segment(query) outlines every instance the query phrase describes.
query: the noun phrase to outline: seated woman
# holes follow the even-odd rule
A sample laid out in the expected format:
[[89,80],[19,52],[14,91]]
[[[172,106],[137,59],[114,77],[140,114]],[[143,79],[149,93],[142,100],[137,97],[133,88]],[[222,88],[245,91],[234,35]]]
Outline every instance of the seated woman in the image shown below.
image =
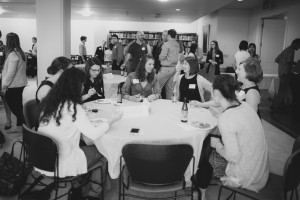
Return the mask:
[[140,60],[140,61],[136,70],[136,71],[129,74],[122,88],[122,90],[123,98],[132,101],[136,102],[140,102],[141,101],[140,97],[142,96],[148,99],[149,103],[155,100],[160,98],[160,91],[159,82],[157,76],[154,71],[154,60],[152,56],[146,55]]
[[[122,114],[120,113],[114,113],[110,119],[97,127],[93,126],[87,117],[85,111],[81,105],[82,101],[81,95],[85,78],[85,74],[82,70],[72,67],[64,71],[46,97],[42,100],[40,105],[41,111],[39,122],[38,132],[51,136],[57,142],[59,153],[59,175],[61,178],[71,176],[75,176],[87,173],[89,168],[98,162],[102,164],[105,172],[105,159],[102,154],[100,154],[95,145],[79,147],[79,141],[82,134],[92,140],[95,140],[102,136],[108,130],[112,123],[120,119]],[[92,189],[89,193],[89,196],[99,198],[101,191],[101,187],[93,182],[92,184]],[[101,177],[99,169],[92,172],[92,180],[99,182],[101,182]],[[36,169],[46,175],[52,176],[49,173]]]
[[47,69],[47,73],[52,76],[47,79],[41,82],[41,83],[36,92],[36,100],[37,104],[39,104],[41,100],[45,97],[56,82],[64,70],[72,66],[72,61],[69,59],[65,57],[58,57],[54,59],[51,64]]
[[238,99],[246,102],[256,111],[257,111],[258,116],[261,117],[260,115],[259,106],[260,100],[261,98],[260,91],[257,85],[263,78],[263,72],[261,68],[260,63],[257,59],[251,57],[247,59],[244,62],[238,66],[236,71],[237,77],[237,81],[242,83],[242,87],[241,88],[243,92],[242,95],[238,95]]
[[82,99],[85,102],[91,101],[99,99],[103,99],[105,98],[104,91],[103,74],[103,70],[101,66],[101,62],[98,58],[94,57],[93,58],[89,58],[86,63],[85,70],[87,75],[86,80],[84,84]]
[[[239,102],[236,97],[235,92],[239,86],[232,76],[228,75],[221,75],[216,77],[213,83],[213,95],[214,101],[224,109],[223,113],[219,116],[218,127],[221,137],[221,139],[213,137],[207,137],[204,141],[201,156],[196,175],[192,177],[192,181],[199,187],[201,191],[202,199],[205,199],[205,193],[212,177],[218,168],[220,162],[212,162],[212,154],[207,152],[213,151],[227,161],[223,170],[218,170],[219,178],[220,176],[223,184],[228,186],[245,188],[257,192],[264,187],[267,181],[269,173],[268,160],[268,151],[264,131],[260,120],[253,108],[244,102]],[[207,151],[208,147],[213,149]]]
[[[212,91],[212,88],[211,83],[204,78],[198,74],[199,70],[199,66],[198,61],[196,58],[191,57],[187,57],[183,63],[182,65],[182,69],[184,72],[184,74],[178,76],[176,80],[176,90],[175,90],[177,100],[182,101],[184,101],[184,98],[187,98],[187,101],[194,100],[196,100],[200,102],[205,102],[204,95],[204,91],[206,90],[210,92]],[[180,67],[177,64],[176,68]],[[178,69],[175,70],[178,71]]]

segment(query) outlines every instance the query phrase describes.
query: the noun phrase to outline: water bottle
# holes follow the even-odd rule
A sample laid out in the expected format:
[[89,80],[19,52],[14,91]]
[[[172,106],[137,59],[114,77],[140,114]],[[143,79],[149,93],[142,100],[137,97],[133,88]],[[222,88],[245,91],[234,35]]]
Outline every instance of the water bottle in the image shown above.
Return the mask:
[[121,87],[118,87],[117,96],[117,103],[122,103],[122,94]]
[[185,96],[184,101],[182,106],[181,117],[181,122],[186,123],[188,120],[188,108],[187,103],[187,99]]

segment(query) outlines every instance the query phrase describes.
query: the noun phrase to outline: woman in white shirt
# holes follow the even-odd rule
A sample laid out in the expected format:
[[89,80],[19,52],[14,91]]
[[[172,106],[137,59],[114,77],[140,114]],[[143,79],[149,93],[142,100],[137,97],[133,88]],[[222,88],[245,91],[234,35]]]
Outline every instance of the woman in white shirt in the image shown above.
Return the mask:
[[23,112],[22,95],[24,88],[27,83],[26,70],[26,58],[24,53],[20,46],[19,36],[14,33],[8,33],[6,37],[6,58],[4,66],[2,73],[2,93],[5,97],[8,105],[12,112],[17,118],[17,126],[7,132],[13,133],[16,132],[22,132],[22,124],[25,123]]
[[218,127],[221,139],[212,136],[205,139],[198,168],[196,175],[192,177],[192,181],[200,188],[201,194],[201,200],[206,199],[205,196],[206,189],[220,162],[216,163],[211,162],[211,154],[207,153],[207,147],[211,146],[216,153],[227,161],[226,168],[223,168],[223,171],[218,170],[220,179],[224,185],[245,188],[257,192],[264,187],[267,181],[269,172],[268,159],[268,150],[263,128],[260,119],[252,107],[246,103],[238,101],[234,92],[239,88],[238,84],[231,75],[220,75],[213,81],[213,97],[215,102],[223,108],[223,113],[219,116],[218,123]]
[[244,40],[242,40],[239,45],[239,51],[236,52],[234,56],[235,60],[235,71],[237,67],[238,66],[244,61],[248,58],[250,57],[250,53],[248,51],[248,42]]
[[[89,168],[98,162],[102,163],[105,172],[105,159],[101,153],[97,149],[94,145],[79,147],[79,143],[81,134],[90,139],[95,140],[102,136],[109,128],[113,123],[121,118],[121,113],[113,114],[111,119],[96,127],[89,121],[83,108],[81,105],[82,99],[81,97],[83,86],[85,79],[85,74],[82,70],[72,67],[64,71],[46,97],[42,101],[40,105],[42,110],[39,121],[39,126],[38,131],[55,139],[59,150],[59,177],[75,176],[87,173]],[[99,185],[92,183],[92,189],[89,193],[89,196],[94,197],[99,197],[102,188]],[[100,170],[93,170],[92,179],[98,182],[101,182]],[[46,172],[36,169],[46,175],[51,175]]]

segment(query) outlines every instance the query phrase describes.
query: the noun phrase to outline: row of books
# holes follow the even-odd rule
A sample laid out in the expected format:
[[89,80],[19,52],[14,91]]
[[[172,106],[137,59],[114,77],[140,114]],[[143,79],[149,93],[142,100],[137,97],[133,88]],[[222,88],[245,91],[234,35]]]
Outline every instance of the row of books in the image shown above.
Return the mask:
[[[124,39],[122,38],[131,39],[135,39],[136,37],[136,33],[118,32],[112,32],[110,33],[110,37],[114,34],[116,34],[119,38]],[[196,36],[194,35],[188,35],[182,34],[178,34],[176,37],[177,40],[186,40],[190,41],[194,40]],[[145,33],[145,39],[161,39],[161,33]]]

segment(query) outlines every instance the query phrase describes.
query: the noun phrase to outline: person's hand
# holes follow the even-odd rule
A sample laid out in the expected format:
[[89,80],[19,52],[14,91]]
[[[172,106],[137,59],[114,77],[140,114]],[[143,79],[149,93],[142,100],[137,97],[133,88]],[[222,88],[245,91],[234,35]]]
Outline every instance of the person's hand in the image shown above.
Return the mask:
[[1,94],[4,96],[6,94],[7,88],[8,87],[3,87],[1,91]]
[[182,64],[178,62],[176,66],[175,65],[176,71],[176,72],[180,72],[182,69]]
[[211,147],[216,148],[217,144],[221,143],[219,138],[211,137]]
[[121,71],[122,70],[125,68],[126,64],[124,62],[120,67]]
[[109,121],[108,122],[110,125],[117,121],[121,119],[123,115],[123,113],[118,107],[118,109],[114,111]]
[[213,117],[218,118],[220,114],[220,112],[217,108],[213,107],[210,107],[209,110]]
[[147,98],[149,102],[151,102],[155,100],[156,98],[157,97],[153,94],[152,94],[147,97]]
[[91,96],[95,94],[96,92],[97,91],[93,88],[90,88],[88,91],[88,95]]
[[135,102],[140,102],[140,96],[138,95],[134,95],[136,96],[131,96],[130,95],[129,100]]

